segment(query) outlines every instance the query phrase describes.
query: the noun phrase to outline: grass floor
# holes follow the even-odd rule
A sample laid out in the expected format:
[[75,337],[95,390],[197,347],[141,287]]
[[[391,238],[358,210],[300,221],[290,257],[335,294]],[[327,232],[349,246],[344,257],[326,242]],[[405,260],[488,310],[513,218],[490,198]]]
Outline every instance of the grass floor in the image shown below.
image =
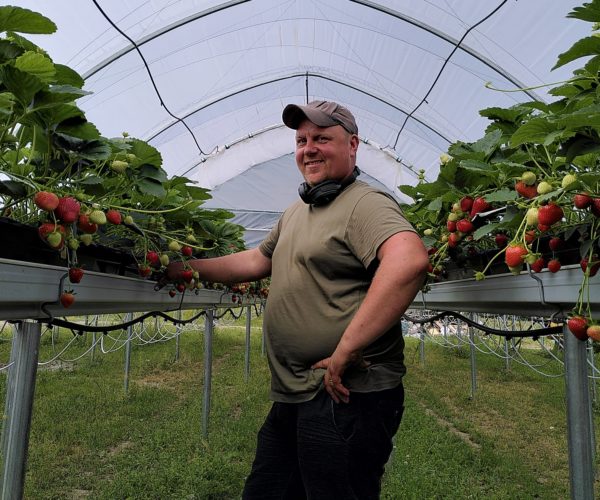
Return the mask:
[[[245,331],[243,318],[236,322],[223,320],[215,332],[209,438],[202,439],[203,337],[200,332],[188,331],[181,336],[179,360],[175,360],[175,341],[132,348],[128,393],[124,392],[124,349],[107,354],[87,354],[76,361],[44,366],[38,372],[25,487],[26,499],[238,499],[253,457],[257,431],[269,407],[267,362],[261,353],[260,318],[253,321],[250,380],[244,377]],[[547,378],[514,363],[508,371],[503,361],[492,355],[477,355],[477,391],[472,398],[469,357],[465,348],[447,349],[428,342],[423,365],[416,340],[407,339],[406,409],[384,480],[382,499],[569,499],[569,485],[564,378]],[[72,338],[70,331],[55,332],[54,345],[49,334],[43,335],[39,361],[49,358]],[[83,335],[61,357],[69,360],[88,349],[91,340]],[[5,333],[0,343],[1,360],[8,360],[10,345]],[[524,352],[534,363],[549,362],[538,351]],[[5,375],[2,371],[0,393],[5,393]]]

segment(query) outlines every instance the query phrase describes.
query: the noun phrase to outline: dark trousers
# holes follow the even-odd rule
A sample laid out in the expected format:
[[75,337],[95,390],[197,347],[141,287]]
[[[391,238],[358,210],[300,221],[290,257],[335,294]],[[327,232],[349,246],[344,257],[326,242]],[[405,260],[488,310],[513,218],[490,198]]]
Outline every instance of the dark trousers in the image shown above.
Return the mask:
[[404,391],[401,385],[393,389],[369,393],[351,393],[349,403],[335,403],[325,391],[321,391],[313,400],[301,403],[274,403],[258,435],[256,456],[243,493],[243,500],[304,499],[317,500],[378,499],[385,465],[393,448],[392,439],[399,426],[403,410]]

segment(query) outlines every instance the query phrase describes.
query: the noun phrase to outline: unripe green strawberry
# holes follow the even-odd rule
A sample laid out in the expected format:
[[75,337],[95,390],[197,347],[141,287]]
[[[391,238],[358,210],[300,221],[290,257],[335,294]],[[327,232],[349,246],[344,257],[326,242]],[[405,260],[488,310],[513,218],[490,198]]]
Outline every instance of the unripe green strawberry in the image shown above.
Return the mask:
[[70,237],[67,241],[67,246],[72,250],[76,250],[79,248],[80,244],[79,240],[73,237]]
[[450,213],[448,216],[447,220],[450,221],[455,222],[459,220],[459,217],[457,213]]
[[166,254],[161,254],[159,259],[162,266],[168,266],[168,265],[170,261],[169,256]]
[[563,178],[561,184],[562,189],[567,189],[571,184],[575,183],[577,179],[575,175],[573,174],[566,174]]
[[539,257],[539,254],[533,253],[529,253],[524,257],[525,262],[531,265],[534,264]]
[[46,239],[49,245],[53,248],[58,248],[62,247],[63,243],[63,236],[60,232],[56,231],[49,233]]
[[171,240],[168,244],[169,251],[178,252],[181,250],[181,246],[177,241],[173,240]]
[[105,213],[101,210],[93,210],[89,216],[89,218],[90,222],[95,223],[93,224],[103,225],[107,223],[107,219]]
[[526,217],[527,225],[532,226],[533,226],[537,225],[538,221],[538,208],[534,207],[532,207],[527,210]]
[[197,241],[193,232],[192,234],[191,232],[186,235],[186,241],[190,243],[196,243]]
[[117,173],[124,173],[128,166],[128,163],[124,161],[120,160],[113,160],[110,165],[110,168]]
[[132,216],[131,215],[127,215],[123,220],[124,224],[129,225],[130,225],[134,224],[134,220]]
[[128,162],[135,162],[133,161],[137,160],[137,156],[135,154],[129,153],[125,155],[127,159]]
[[527,185],[531,185],[535,184],[536,180],[537,180],[536,175],[534,172],[529,171],[522,173],[521,180],[522,182]]
[[79,240],[85,245],[88,246],[93,242],[93,238],[92,234],[82,234],[79,236]]
[[431,236],[433,234],[433,230],[430,228],[424,230],[424,235],[429,236]]
[[546,194],[552,192],[554,189],[550,183],[546,181],[543,181],[538,184],[537,189],[538,194]]

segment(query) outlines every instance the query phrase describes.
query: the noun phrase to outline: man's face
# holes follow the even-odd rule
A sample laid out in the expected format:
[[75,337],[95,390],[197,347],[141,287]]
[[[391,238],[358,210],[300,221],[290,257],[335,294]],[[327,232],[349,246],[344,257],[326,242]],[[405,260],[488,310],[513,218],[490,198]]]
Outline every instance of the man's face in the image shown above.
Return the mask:
[[320,127],[305,119],[296,130],[296,163],[306,182],[312,186],[326,180],[341,180],[352,173],[356,161],[356,153],[359,142],[358,136],[348,133],[342,126]]

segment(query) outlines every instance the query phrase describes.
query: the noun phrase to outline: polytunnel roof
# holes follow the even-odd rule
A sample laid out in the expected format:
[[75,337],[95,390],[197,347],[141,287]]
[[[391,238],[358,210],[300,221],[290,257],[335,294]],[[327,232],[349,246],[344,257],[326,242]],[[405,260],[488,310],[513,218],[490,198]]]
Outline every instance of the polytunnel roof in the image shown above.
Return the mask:
[[589,33],[589,24],[565,16],[582,2],[573,0],[396,0],[375,2],[364,0],[244,0],[221,2],[194,0],[52,0],[19,0],[18,5],[44,14],[58,25],[56,34],[27,36],[46,50],[53,60],[77,70],[86,80],[85,89],[92,92],[77,102],[105,137],[117,137],[124,131],[153,145],[162,153],[163,167],[170,176],[184,175],[212,190],[213,198],[205,206],[229,208],[236,214],[236,221],[254,230],[247,243],[255,245],[286,205],[295,200],[300,179],[293,157],[293,132],[280,124],[284,105],[316,99],[334,100],[348,107],[356,116],[361,140],[358,161],[366,181],[383,186],[402,200],[398,184],[415,184],[419,168],[430,181],[437,177],[440,156],[453,141],[475,141],[483,135],[487,122],[477,111],[490,106],[506,107],[531,99],[551,101],[544,87],[519,90],[568,79],[576,67],[572,64],[551,71],[559,55]]

